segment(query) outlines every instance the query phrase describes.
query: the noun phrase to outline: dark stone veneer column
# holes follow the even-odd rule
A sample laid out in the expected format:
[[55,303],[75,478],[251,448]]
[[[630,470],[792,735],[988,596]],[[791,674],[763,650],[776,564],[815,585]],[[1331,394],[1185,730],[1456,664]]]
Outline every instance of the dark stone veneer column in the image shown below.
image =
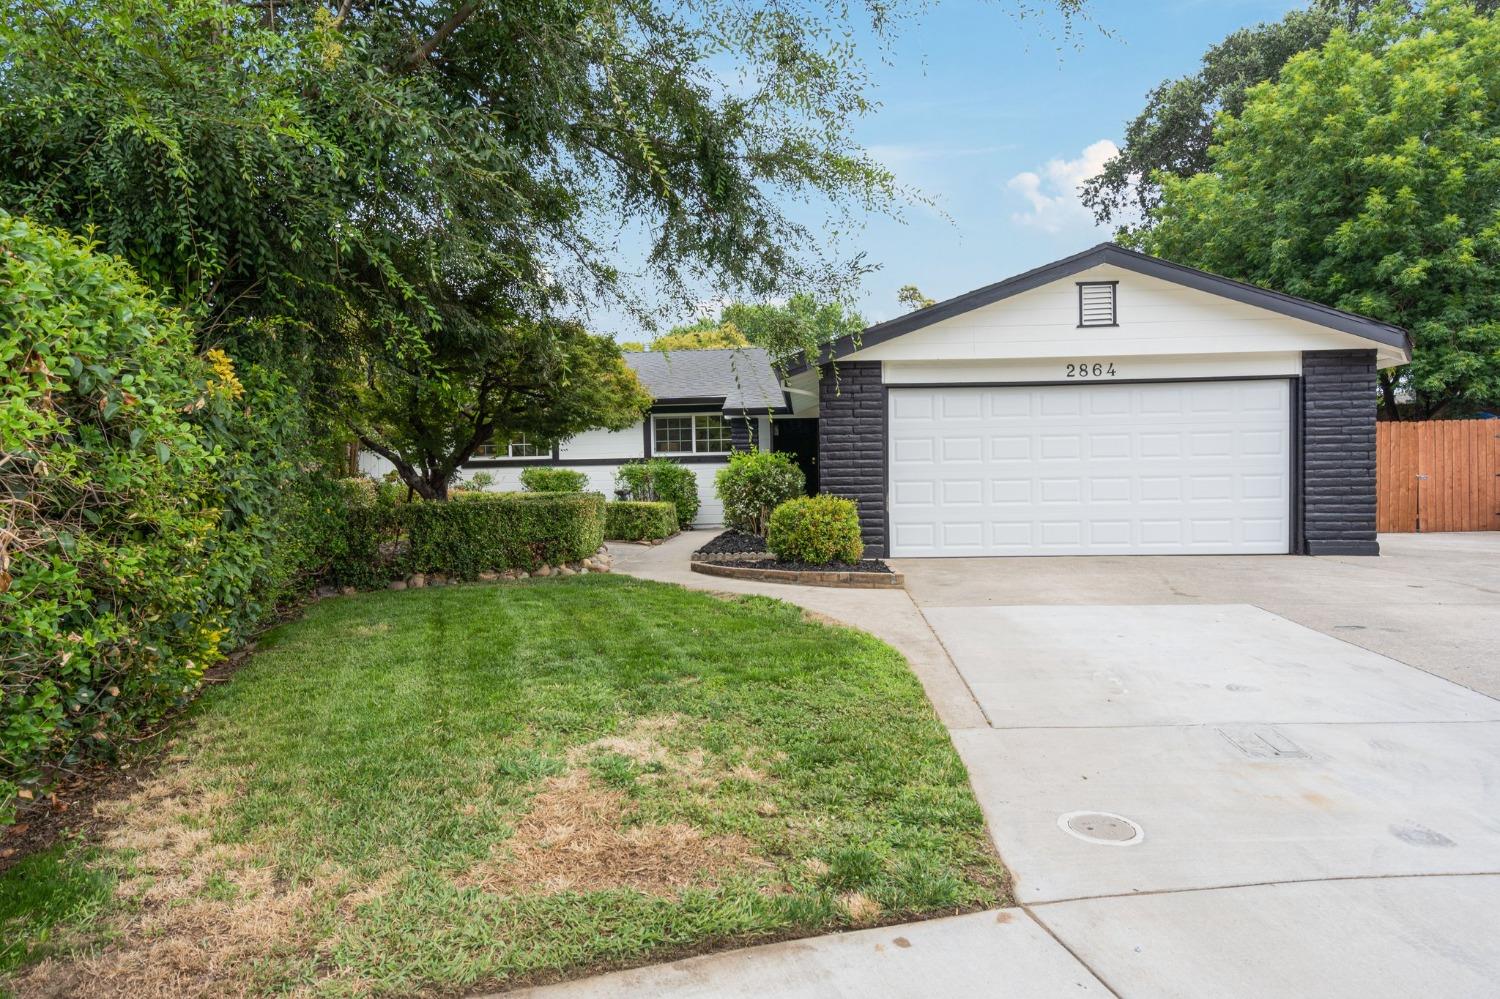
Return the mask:
[[866,557],[884,557],[887,553],[886,477],[887,419],[887,397],[879,361],[836,362],[837,372],[825,366],[819,384],[819,487],[821,492],[853,499],[858,508]]
[[753,417],[727,417],[727,422],[731,439],[731,450],[736,452],[749,451],[756,445],[756,425]]
[[1374,350],[1309,351],[1303,354],[1301,431],[1302,435],[1302,530],[1307,555],[1378,555],[1376,535],[1376,414],[1377,393],[1376,354]]

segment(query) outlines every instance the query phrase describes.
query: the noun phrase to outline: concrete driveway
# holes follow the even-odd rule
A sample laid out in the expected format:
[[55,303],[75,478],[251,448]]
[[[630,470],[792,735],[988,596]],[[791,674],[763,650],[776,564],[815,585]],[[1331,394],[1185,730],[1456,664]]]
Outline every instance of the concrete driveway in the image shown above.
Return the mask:
[[701,588],[768,593],[874,632],[906,653],[963,757],[1022,908],[713,955],[558,987],[555,995],[1046,996],[1103,992],[1123,996],[1470,996],[1495,994],[1500,971],[1500,706],[1500,569],[1500,535],[1388,536],[1381,559],[1279,557],[900,560],[910,594],[775,586],[693,576],[685,570],[692,539],[617,555],[619,570]]
[[982,710],[987,724],[953,731],[1021,903],[1105,985],[1126,996],[1377,996],[1494,994],[1500,973],[1500,772],[1500,701],[1442,677],[1495,692],[1500,682],[1500,537],[1386,538],[1387,558],[904,560],[909,589]]

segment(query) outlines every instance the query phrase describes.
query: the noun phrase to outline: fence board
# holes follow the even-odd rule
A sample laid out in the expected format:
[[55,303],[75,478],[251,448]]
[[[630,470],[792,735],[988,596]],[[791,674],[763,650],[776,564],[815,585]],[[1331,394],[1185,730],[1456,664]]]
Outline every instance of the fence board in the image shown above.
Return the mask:
[[1417,422],[1388,421],[1378,423],[1376,445],[1378,477],[1377,524],[1379,532],[1424,532],[1500,530],[1500,420],[1456,420]]

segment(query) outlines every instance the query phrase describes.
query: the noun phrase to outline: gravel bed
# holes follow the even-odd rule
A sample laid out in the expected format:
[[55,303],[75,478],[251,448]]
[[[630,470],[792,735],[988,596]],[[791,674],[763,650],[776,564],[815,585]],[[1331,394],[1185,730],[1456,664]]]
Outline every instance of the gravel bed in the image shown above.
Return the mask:
[[723,532],[706,543],[693,553],[695,557],[710,556],[762,554],[767,552],[765,540],[756,535],[731,529]]

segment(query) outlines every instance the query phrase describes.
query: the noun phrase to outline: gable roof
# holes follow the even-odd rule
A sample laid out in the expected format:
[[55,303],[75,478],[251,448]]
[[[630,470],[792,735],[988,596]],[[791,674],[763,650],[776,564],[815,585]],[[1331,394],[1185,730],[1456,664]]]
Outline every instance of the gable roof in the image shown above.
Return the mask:
[[[1307,300],[1261,288],[1106,242],[1079,253],[868,328],[858,334],[842,337],[829,345],[823,359],[831,361],[947,319],[1101,265],[1110,265],[1367,339],[1372,342],[1410,352],[1410,336],[1402,328]],[[805,359],[789,367],[788,375],[807,368]]]
[[724,411],[759,413],[786,412],[789,408],[767,351],[756,347],[746,348],[625,352],[623,358],[658,403],[690,403],[721,404]]

